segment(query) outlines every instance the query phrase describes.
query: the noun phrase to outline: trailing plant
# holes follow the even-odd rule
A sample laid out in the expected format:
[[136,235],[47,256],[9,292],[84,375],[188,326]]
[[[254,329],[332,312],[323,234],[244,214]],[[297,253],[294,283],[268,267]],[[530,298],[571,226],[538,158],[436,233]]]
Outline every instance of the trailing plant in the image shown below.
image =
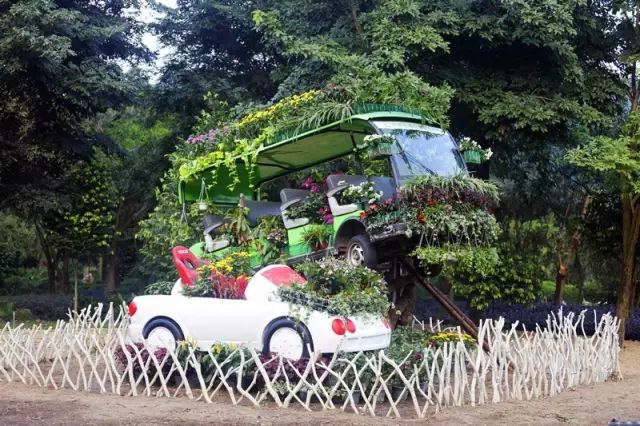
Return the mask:
[[530,259],[514,254],[508,245],[503,243],[495,247],[449,246],[435,246],[421,247],[415,250],[414,254],[421,262],[423,266],[442,265],[441,274],[453,283],[456,294],[466,298],[474,310],[484,310],[494,300],[508,301],[513,303],[530,304],[534,302],[537,294],[539,294],[541,282],[540,275],[541,266]]
[[404,204],[413,205],[433,205],[444,202],[451,204],[468,205],[478,208],[489,209],[495,206],[499,199],[498,189],[494,183],[471,177],[466,174],[458,174],[450,176],[427,175],[418,177],[404,184],[400,191],[400,198]]

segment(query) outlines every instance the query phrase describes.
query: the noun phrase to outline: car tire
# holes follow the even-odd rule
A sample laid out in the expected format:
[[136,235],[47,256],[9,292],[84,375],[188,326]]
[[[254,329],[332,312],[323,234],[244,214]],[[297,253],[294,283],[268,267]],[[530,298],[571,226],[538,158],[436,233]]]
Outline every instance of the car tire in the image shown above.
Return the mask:
[[364,266],[371,269],[375,269],[378,265],[378,258],[376,249],[366,234],[358,234],[351,238],[347,244],[346,257],[347,262],[355,266]]
[[[289,318],[280,318],[268,325],[263,335],[263,348],[262,352],[267,355],[273,353],[280,353],[285,357],[293,360],[297,360],[303,358],[307,358],[310,356],[309,347],[313,352],[313,343],[309,331],[304,325]],[[287,343],[291,343],[291,347],[284,347]]]
[[184,340],[184,336],[178,325],[166,318],[155,318],[146,324],[143,331],[143,336],[149,345],[157,348],[164,347],[168,349],[176,349],[178,341]]

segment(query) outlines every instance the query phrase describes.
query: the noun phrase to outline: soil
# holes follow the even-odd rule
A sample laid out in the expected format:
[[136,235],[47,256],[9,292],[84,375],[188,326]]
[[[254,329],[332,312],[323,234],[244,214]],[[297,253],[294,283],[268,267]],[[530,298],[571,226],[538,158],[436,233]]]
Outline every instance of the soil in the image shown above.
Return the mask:
[[623,381],[616,380],[570,389],[557,396],[531,401],[508,402],[474,407],[469,406],[449,408],[427,419],[390,419],[374,418],[339,412],[307,412],[301,409],[255,408],[248,406],[234,406],[222,401],[209,404],[184,398],[168,399],[157,399],[150,397],[123,397],[104,394],[47,389],[15,383],[0,382],[0,424],[5,425],[131,425],[135,424],[228,425],[244,424],[283,425],[312,423],[318,425],[434,424],[479,425],[513,424],[542,425],[568,424],[591,425],[604,425],[612,419],[640,421],[640,342],[626,342],[621,354]]

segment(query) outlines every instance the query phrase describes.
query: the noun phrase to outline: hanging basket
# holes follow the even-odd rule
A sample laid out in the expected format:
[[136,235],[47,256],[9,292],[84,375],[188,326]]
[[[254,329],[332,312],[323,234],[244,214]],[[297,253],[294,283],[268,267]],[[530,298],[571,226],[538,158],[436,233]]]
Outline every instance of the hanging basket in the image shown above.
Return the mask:
[[392,150],[393,142],[382,141],[367,147],[367,156],[372,160],[380,159],[388,157],[392,155]]
[[466,163],[471,164],[481,164],[482,162],[482,153],[479,151],[473,150],[463,151],[463,157]]

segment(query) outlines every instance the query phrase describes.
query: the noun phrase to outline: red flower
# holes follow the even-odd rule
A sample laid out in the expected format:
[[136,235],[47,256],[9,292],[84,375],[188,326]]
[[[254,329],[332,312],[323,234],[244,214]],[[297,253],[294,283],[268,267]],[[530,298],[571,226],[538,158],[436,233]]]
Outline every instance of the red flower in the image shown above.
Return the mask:
[[425,222],[425,217],[424,213],[420,212],[416,217],[416,218],[420,224],[421,223],[424,224]]
[[360,214],[360,218],[361,220],[365,220],[366,219],[368,215],[366,211],[361,211]]

